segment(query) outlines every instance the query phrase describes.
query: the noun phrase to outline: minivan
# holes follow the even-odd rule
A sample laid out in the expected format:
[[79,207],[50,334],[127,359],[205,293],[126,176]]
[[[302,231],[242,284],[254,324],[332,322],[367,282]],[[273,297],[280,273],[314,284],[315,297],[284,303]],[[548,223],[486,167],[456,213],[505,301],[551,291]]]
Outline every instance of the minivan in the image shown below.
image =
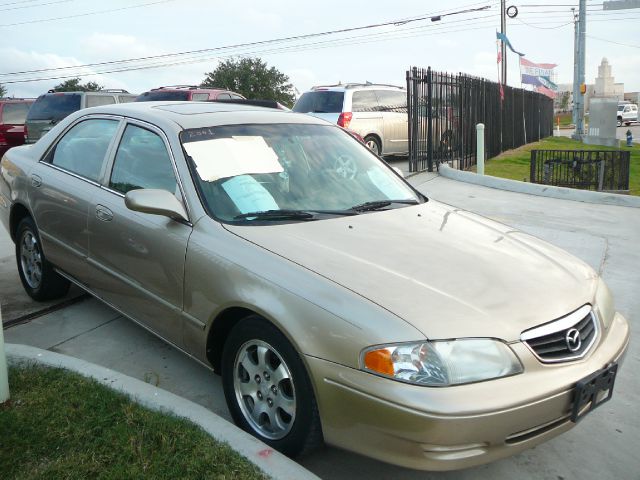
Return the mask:
[[408,155],[408,132],[407,91],[401,87],[390,85],[366,83],[348,83],[325,86],[317,86],[306,92],[297,100],[292,110],[301,113],[308,113],[354,131],[364,138],[366,144],[376,155]]

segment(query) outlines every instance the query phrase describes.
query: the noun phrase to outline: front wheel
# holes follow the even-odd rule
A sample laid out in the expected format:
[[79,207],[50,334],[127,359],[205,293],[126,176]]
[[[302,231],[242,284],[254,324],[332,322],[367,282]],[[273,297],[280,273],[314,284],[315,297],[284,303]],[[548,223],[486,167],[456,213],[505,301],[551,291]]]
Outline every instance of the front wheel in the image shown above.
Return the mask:
[[618,117],[617,122],[617,126],[620,127],[621,127],[623,122],[622,123],[622,118],[620,117]]
[[52,266],[46,259],[43,253],[37,228],[34,222],[29,216],[19,222],[16,232],[16,258],[19,275],[26,293],[36,301],[44,301],[56,299],[65,296],[69,289],[71,283],[55,271]]
[[236,425],[287,456],[296,456],[308,451],[321,444],[322,436],[318,411],[311,383],[300,357],[285,336],[270,323],[258,316],[252,316],[243,320],[233,328],[224,346],[222,358],[222,379],[227,404]]

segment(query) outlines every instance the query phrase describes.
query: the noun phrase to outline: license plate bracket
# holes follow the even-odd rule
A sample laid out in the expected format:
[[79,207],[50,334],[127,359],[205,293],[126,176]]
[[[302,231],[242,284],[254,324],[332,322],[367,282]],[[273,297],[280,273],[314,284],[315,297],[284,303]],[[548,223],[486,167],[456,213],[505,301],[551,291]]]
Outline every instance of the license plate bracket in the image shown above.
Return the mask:
[[[611,399],[618,367],[618,363],[613,363],[608,366],[578,381],[574,389],[574,397],[571,417],[571,421],[576,423],[594,409]],[[583,410],[586,405],[590,407],[583,412]]]

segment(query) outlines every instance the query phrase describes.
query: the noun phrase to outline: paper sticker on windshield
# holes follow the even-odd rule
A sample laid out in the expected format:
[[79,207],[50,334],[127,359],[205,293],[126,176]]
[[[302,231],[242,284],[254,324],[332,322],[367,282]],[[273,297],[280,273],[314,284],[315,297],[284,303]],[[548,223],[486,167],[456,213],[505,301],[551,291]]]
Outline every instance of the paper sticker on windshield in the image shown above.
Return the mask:
[[241,213],[257,212],[270,210],[274,210],[279,208],[271,194],[257,181],[252,177],[248,175],[241,175],[230,179],[222,183],[222,187],[231,199]]
[[221,138],[195,142],[184,143],[184,148],[194,161],[199,176],[205,181],[213,181],[224,178],[247,174],[281,173],[284,169],[278,160],[277,154],[272,150],[261,136],[235,136],[230,138]]
[[407,190],[394,178],[390,172],[386,172],[379,168],[367,170],[367,174],[372,183],[389,199],[407,199]]

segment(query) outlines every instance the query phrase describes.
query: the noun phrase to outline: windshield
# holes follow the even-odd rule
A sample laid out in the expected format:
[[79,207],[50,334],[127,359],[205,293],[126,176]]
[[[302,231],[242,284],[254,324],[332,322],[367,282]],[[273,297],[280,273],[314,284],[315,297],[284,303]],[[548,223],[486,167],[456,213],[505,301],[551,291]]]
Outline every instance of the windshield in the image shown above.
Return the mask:
[[339,128],[328,125],[284,124],[257,124],[253,125],[231,125],[184,130],[181,134],[182,144],[191,161],[191,166],[205,204],[211,215],[221,220],[249,222],[266,217],[249,214],[257,212],[268,212],[269,220],[294,220],[322,219],[337,215],[356,214],[379,209],[394,208],[422,202],[422,198],[416,193],[383,162],[376,157],[365,147]]
[[189,100],[189,91],[150,91],[142,94],[135,98],[134,102],[149,101],[180,101]]
[[70,114],[80,109],[81,101],[81,93],[66,94],[60,93],[42,95],[38,98],[29,110],[27,120],[53,120],[58,121],[64,118]]
[[336,91],[311,91],[303,94],[297,101],[292,109],[294,112],[305,113],[342,113],[344,93]]

